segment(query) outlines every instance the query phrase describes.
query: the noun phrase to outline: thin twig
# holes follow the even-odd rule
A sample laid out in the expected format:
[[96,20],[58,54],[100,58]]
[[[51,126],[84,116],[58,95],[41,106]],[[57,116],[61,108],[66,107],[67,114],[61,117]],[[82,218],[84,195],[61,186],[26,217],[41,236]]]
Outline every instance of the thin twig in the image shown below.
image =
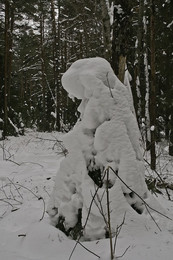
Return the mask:
[[115,236],[114,247],[114,255],[115,253],[116,246],[117,244],[117,240],[120,233],[123,225],[124,225],[125,220],[126,212],[125,212],[122,223],[117,227]]
[[42,200],[43,202],[43,213],[41,219],[40,217],[40,221],[44,218],[45,212],[45,202],[43,198],[43,197],[37,195],[30,189],[20,184],[16,183],[17,186],[22,187],[22,188],[27,190],[33,194],[38,200]]
[[110,166],[107,167],[110,168],[116,175],[121,182],[131,191],[139,198],[141,199],[141,200],[144,204],[146,206],[152,210],[156,212],[160,215],[161,215],[170,220],[172,220],[172,219],[164,214],[153,208],[137,193],[125,183],[122,179],[118,174],[118,173],[114,171],[114,169]]
[[15,184],[11,179],[7,178],[10,182],[15,188],[20,197],[23,199],[23,197],[19,191],[19,190],[16,186]]
[[[164,180],[162,178],[159,173],[155,170],[154,171],[162,183],[165,184]],[[164,186],[166,193],[168,197],[168,200],[171,200],[171,197],[166,186],[165,187]],[[150,167],[150,163],[146,160],[144,158],[144,160]]]
[[115,259],[114,258],[113,246],[112,239],[111,224],[110,210],[110,206],[109,191],[108,185],[109,181],[109,167],[107,170],[107,178],[106,189],[106,193],[107,197],[106,195],[107,201],[107,208],[108,222],[107,220],[108,224],[109,234],[110,246],[111,256],[111,260]]
[[[94,194],[92,199],[88,210],[88,214],[84,225],[83,228],[84,229],[86,227],[89,217],[92,206],[93,203],[97,194],[100,187],[98,186],[96,189],[95,194]],[[103,180],[104,179],[106,175],[106,170],[102,179]]]
[[8,161],[13,163],[19,166],[22,165],[10,159],[5,159],[5,161]]
[[131,247],[129,245],[121,256],[118,256],[115,258],[119,259],[117,258],[121,258],[126,254],[127,250]]
[[[89,207],[87,216],[85,222],[84,227],[83,225],[83,230],[84,230],[87,224],[91,210],[92,205],[95,199],[97,193],[100,187],[98,186],[96,190],[94,195],[93,196]],[[69,257],[69,260],[70,260],[76,248],[79,243],[80,237],[81,239],[82,234],[81,233],[76,241],[75,245]]]
[[9,205],[13,208],[15,206],[13,205],[8,201],[7,201],[4,199],[0,199],[0,201],[1,201]]
[[38,137],[36,138],[44,141],[49,141],[53,142],[58,143],[60,148],[61,148],[62,152],[64,155],[65,157],[68,153],[68,150],[64,147],[63,142],[64,141],[59,140],[55,138],[56,139],[49,139]]
[[38,163],[34,162],[23,162],[18,165],[20,166],[24,164],[34,164],[40,166],[42,168],[44,168],[44,166]]
[[80,246],[81,246],[89,252],[99,258],[101,257],[99,256],[92,251],[86,247],[81,243],[80,242],[79,240],[78,242]]
[[106,77],[108,84],[108,85],[110,92],[112,98],[114,98],[110,85],[108,78],[109,71],[108,73],[107,71]]
[[43,197],[38,197],[40,198],[38,199],[43,201],[43,208],[44,206],[42,216],[40,219],[40,221],[42,221],[44,217],[46,210],[45,203],[45,199],[44,201]]
[[43,187],[44,191],[46,192],[49,197],[50,197],[50,195],[48,191],[47,191],[45,187]]
[[0,200],[3,201],[4,200],[13,201],[17,203],[16,205],[19,205],[20,204],[21,206],[22,202],[20,201],[15,199],[15,197],[13,198],[8,197],[6,198],[1,198]]
[[[95,193],[92,197],[92,199],[90,203],[87,216],[85,222],[83,226],[83,230],[84,230],[87,224],[91,210],[93,204],[98,191],[100,187],[98,186],[95,191]],[[68,260],[70,260],[76,248],[79,243],[80,237],[81,239],[82,234],[81,233],[78,237],[78,239],[76,241],[75,246],[74,246],[72,251],[70,255]],[[104,179],[106,175],[106,171],[105,170],[102,180]]]
[[[104,212],[100,197],[99,197],[97,193],[97,199],[99,203],[99,205],[98,204],[96,200],[94,200],[94,202],[98,209],[103,218],[107,228],[108,230],[108,223],[106,218]],[[100,205],[100,208],[99,206]]]
[[45,141],[50,141],[55,142],[62,143],[62,141],[57,139],[50,139],[38,137],[35,138],[38,139]]
[[4,187],[7,185],[3,186],[2,187],[0,190],[0,191],[4,193],[5,197],[8,198],[8,197],[4,188]]

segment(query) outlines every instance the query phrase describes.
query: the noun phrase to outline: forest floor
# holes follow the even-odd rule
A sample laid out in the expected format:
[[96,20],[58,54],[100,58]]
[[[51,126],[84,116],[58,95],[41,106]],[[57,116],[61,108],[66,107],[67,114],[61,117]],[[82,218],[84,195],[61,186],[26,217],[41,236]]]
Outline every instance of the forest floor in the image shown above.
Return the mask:
[[[24,136],[16,137],[10,137],[4,141],[0,141],[0,260],[68,260],[76,242],[68,238],[60,231],[50,224],[49,217],[46,212],[47,203],[54,184],[54,180],[61,161],[64,156],[62,152],[62,147],[58,141],[62,136],[58,133],[40,133],[28,130]],[[139,216],[136,222],[134,217],[134,223],[125,223],[117,239],[116,252],[116,259],[129,260],[171,260],[173,253],[173,220],[166,219],[161,231],[157,227],[154,221],[150,220],[148,226],[140,225]],[[110,260],[109,238],[95,241],[82,242],[82,246],[78,244],[70,260]],[[161,150],[160,159],[158,165],[158,170],[164,180],[173,181],[173,159],[168,156],[165,149]],[[173,202],[167,198],[166,192],[162,189],[162,194],[157,195],[156,198],[173,219]],[[169,189],[170,197],[173,201],[173,191]],[[146,170],[147,175],[152,173]],[[83,246],[92,252],[87,251]]]

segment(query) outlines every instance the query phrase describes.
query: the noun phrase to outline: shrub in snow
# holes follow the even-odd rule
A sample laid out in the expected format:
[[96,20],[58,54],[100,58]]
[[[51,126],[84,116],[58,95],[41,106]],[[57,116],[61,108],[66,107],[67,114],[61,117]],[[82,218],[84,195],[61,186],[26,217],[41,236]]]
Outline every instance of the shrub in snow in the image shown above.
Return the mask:
[[[75,61],[72,65],[62,77],[62,84],[71,97],[75,97],[82,100],[78,109],[81,115],[80,119],[76,124],[73,130],[66,135],[64,141],[65,145],[68,150],[68,154],[61,164],[55,180],[55,184],[48,207],[48,212],[54,225],[55,225],[67,234],[75,238],[81,231],[85,239],[96,239],[105,237],[107,230],[107,226],[104,218],[107,218],[107,204],[105,190],[109,181],[109,192],[111,221],[112,229],[116,228],[121,222],[125,212],[140,214],[144,213],[144,206],[141,200],[135,193],[139,194],[144,200],[148,197],[148,193],[144,177],[144,168],[139,140],[140,136],[134,112],[132,97],[129,87],[122,84],[115,75],[109,63],[104,58],[92,58]],[[109,170],[109,179],[107,182],[107,176],[104,177],[105,171],[110,166],[114,171]],[[120,176],[123,181],[131,188],[131,190],[122,182],[117,177],[115,172]],[[90,206],[96,191],[99,186],[97,193],[90,209]],[[85,230],[81,229],[85,224]]]

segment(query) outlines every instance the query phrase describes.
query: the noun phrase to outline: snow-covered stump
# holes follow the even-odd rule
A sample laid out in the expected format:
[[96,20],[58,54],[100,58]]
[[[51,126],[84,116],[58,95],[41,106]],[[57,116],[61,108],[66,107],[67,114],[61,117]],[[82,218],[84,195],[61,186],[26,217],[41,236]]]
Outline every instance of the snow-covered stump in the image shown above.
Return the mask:
[[[68,154],[61,164],[55,180],[55,184],[48,207],[48,213],[51,217],[52,223],[68,235],[70,235],[75,239],[81,231],[85,239],[96,239],[105,237],[108,232],[106,222],[108,218],[106,192],[107,184],[107,176],[105,172],[109,167],[109,202],[112,233],[116,230],[117,225],[121,224],[123,218],[125,213],[141,215],[146,210],[141,199],[135,194],[138,194],[143,200],[147,199],[149,194],[145,183],[144,172],[144,166],[140,146],[140,136],[134,111],[132,97],[129,87],[122,84],[115,75],[109,63],[104,58],[91,58],[76,61],[72,65],[62,77],[62,82],[64,89],[66,89],[70,97],[75,97],[82,100],[78,109],[81,115],[80,119],[76,124],[73,130],[65,136],[64,143],[68,150]],[[123,181],[123,182],[115,175],[117,174]],[[84,230],[81,229],[85,226]]]

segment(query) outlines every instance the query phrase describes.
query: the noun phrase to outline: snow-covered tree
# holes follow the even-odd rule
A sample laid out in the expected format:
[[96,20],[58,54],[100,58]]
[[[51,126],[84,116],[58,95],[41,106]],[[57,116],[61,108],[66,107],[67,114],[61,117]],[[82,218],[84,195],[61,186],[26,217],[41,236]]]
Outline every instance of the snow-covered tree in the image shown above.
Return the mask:
[[109,190],[110,215],[113,231],[122,220],[125,213],[133,219],[132,212],[139,216],[145,212],[144,200],[149,200],[150,196],[145,183],[144,174],[144,168],[140,145],[140,136],[134,112],[132,98],[130,89],[121,83],[114,73],[109,63],[104,58],[92,58],[75,61],[72,65],[62,77],[62,84],[71,97],[75,97],[82,100],[78,110],[81,114],[81,118],[76,124],[73,130],[68,133],[63,140],[68,151],[68,155],[62,162],[55,181],[55,186],[51,196],[48,208],[48,212],[54,225],[69,235],[75,238],[81,229],[85,239],[95,239],[105,237],[108,230],[105,219],[108,219],[106,189]]

